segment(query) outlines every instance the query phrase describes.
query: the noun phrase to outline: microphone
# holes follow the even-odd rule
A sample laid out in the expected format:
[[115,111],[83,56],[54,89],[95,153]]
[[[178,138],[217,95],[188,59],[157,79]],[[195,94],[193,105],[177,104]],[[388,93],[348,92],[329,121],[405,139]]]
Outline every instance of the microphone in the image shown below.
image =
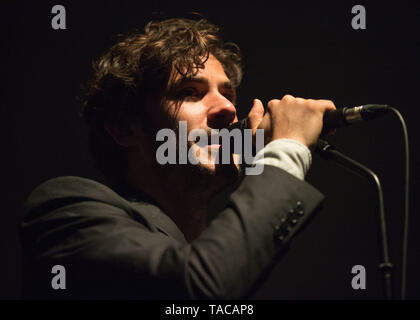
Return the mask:
[[[339,128],[354,124],[356,123],[374,119],[383,115],[388,112],[391,108],[387,105],[371,104],[368,104],[355,107],[347,107],[334,110],[327,110],[324,115],[323,120],[323,127],[321,135],[333,129]],[[229,131],[236,128],[243,130],[249,128],[248,120],[249,119],[245,118],[231,125],[227,128]]]
[[391,109],[386,105],[371,104],[367,104],[355,107],[349,107],[333,110],[327,110],[324,115],[323,122],[323,130],[327,129],[331,129],[338,128],[350,125],[356,123],[369,120],[374,119],[383,115]]

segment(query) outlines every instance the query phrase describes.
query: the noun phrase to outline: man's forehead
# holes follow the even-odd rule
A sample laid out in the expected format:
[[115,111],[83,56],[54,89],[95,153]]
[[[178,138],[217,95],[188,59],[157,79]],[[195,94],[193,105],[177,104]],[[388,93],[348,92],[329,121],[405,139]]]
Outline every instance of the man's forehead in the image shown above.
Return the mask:
[[211,54],[204,64],[204,68],[197,68],[193,74],[182,75],[177,69],[173,77],[172,84],[182,84],[190,82],[195,82],[199,83],[208,84],[210,79],[215,80],[224,86],[232,87],[231,81],[227,76],[221,63]]

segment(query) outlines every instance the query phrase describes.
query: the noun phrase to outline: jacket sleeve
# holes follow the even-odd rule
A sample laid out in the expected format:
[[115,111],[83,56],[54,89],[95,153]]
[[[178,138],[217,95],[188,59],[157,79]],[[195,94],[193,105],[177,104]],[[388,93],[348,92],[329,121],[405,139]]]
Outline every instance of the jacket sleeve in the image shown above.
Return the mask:
[[[291,239],[315,213],[323,200],[322,194],[308,184],[278,168],[266,166],[262,175],[247,176],[236,190],[231,194],[227,205],[211,222],[204,232],[190,244],[181,242],[160,232],[146,220],[133,219],[129,209],[114,205],[104,193],[96,190],[102,196],[76,195],[68,190],[57,190],[57,184],[53,187],[47,183],[33,192],[27,203],[27,213],[22,224],[22,235],[24,254],[24,293],[27,298],[64,298],[183,299],[227,299],[246,298],[260,283],[269,270],[278,262],[288,246]],[[55,265],[64,265],[66,272],[66,290],[51,289],[51,268]],[[96,185],[82,187],[94,193]]]

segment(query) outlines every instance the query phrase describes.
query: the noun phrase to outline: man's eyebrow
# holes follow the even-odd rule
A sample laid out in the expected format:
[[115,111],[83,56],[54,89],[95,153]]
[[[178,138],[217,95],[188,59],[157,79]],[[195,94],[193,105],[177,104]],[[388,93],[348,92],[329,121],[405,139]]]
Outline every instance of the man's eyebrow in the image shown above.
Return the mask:
[[[178,84],[180,85],[191,82],[195,82],[204,84],[208,84],[208,80],[202,77],[195,76],[191,76],[189,77],[185,77],[179,80]],[[234,89],[234,88],[230,80],[228,80],[226,81],[221,83],[221,86],[232,89]]]
[[208,82],[208,80],[204,78],[195,76],[188,76],[190,77],[185,77],[180,80],[180,83],[197,82],[207,84]]

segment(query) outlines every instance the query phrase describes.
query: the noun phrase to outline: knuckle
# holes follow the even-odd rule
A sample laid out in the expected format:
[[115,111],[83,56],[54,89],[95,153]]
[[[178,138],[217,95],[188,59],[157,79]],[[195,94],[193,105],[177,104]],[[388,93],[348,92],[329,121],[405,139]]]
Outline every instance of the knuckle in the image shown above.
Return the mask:
[[267,105],[267,107],[269,111],[273,109],[274,107],[275,109],[275,106],[279,104],[280,100],[276,99],[273,99],[269,101]]
[[308,99],[307,101],[307,105],[308,109],[314,112],[318,110],[319,108],[318,109],[318,104],[316,100],[312,99]]
[[293,101],[295,98],[291,95],[287,94],[283,96],[282,101],[289,102]]
[[298,97],[296,97],[295,100],[297,104],[303,105],[307,104],[307,99],[302,98]]
[[320,110],[318,109],[316,104],[308,104],[307,106],[307,110],[312,113],[315,113]]

